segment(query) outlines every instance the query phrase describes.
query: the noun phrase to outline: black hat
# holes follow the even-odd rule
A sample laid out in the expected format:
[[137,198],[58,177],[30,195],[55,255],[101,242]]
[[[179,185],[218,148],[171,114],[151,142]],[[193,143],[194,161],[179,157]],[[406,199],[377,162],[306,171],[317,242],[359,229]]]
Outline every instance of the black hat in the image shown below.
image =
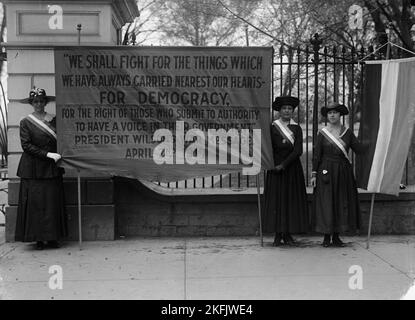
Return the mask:
[[49,96],[47,95],[45,90],[43,89],[34,87],[29,93],[29,97],[24,99],[20,100],[21,103],[32,104],[34,98],[39,97],[45,98],[47,104],[48,103],[51,101],[55,101],[55,96]]
[[348,108],[345,105],[337,103],[333,103],[325,107],[324,106],[321,110],[321,113],[323,117],[327,117],[328,112],[334,110],[340,112],[341,116],[349,114]]
[[275,98],[275,99],[272,105],[273,110],[280,111],[281,107],[284,105],[289,105],[293,107],[295,109],[299,104],[299,99],[295,97],[289,96],[282,96]]

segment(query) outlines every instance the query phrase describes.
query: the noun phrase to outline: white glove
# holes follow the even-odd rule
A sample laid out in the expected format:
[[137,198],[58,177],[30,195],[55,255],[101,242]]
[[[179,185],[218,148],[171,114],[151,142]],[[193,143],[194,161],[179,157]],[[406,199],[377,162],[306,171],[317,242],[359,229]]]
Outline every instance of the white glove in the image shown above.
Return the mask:
[[56,153],[47,153],[47,155],[45,155],[49,158],[54,160],[56,164],[56,162],[57,162],[62,158],[60,154]]

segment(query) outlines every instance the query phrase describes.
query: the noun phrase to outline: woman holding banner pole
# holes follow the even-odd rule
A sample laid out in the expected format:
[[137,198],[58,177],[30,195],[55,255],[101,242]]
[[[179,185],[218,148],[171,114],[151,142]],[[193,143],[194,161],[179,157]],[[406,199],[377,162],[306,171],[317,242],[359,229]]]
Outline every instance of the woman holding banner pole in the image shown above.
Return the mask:
[[328,122],[327,126],[320,130],[318,134],[313,159],[313,167],[311,183],[314,188],[314,222],[316,231],[324,234],[324,239],[322,244],[325,248],[331,246],[342,247],[345,245],[338,235],[347,231],[354,232],[360,227],[360,212],[357,188],[349,155],[349,148],[358,153],[364,152],[364,147],[357,139],[353,132],[341,124],[341,116],[347,115],[349,112],[346,106],[338,103],[334,103],[326,107],[322,107],[321,112],[322,116],[327,118]]
[[275,236],[273,246],[280,246],[282,242],[288,245],[295,245],[295,241],[290,234],[304,233],[308,231],[308,223],[307,200],[304,175],[300,159],[303,149],[303,137],[301,127],[292,120],[293,112],[299,103],[299,99],[291,96],[276,97],[273,106],[273,110],[279,111],[280,118],[272,123],[271,128],[271,136],[275,168],[267,172],[265,184],[264,232],[275,232]]
[[59,240],[67,234],[67,229],[65,213],[62,175],[64,171],[55,164],[61,159],[61,155],[57,153],[57,144],[55,124],[55,117],[45,112],[45,106],[55,98],[47,95],[44,89],[35,88],[31,90],[28,98],[21,101],[23,103],[28,103],[33,106],[34,112],[21,120],[20,125],[20,138],[23,151],[18,168],[17,174],[21,179],[15,237],[15,241],[36,242],[36,248],[40,250],[44,248],[46,242],[51,247],[60,247]]

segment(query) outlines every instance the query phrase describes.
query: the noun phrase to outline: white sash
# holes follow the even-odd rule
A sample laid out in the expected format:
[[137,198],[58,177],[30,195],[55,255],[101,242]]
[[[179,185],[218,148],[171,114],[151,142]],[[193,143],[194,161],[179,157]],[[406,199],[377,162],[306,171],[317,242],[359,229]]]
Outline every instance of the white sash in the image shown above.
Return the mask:
[[285,138],[290,141],[293,146],[295,142],[295,136],[293,132],[279,119],[275,121],[274,122],[274,123],[277,128],[283,136]]
[[[321,128],[322,133],[338,147],[342,152],[348,161],[351,163],[351,161],[345,148],[343,144],[344,143],[343,141],[339,141],[336,137],[329,132],[327,128],[323,128],[322,130]],[[348,130],[346,129],[344,133],[343,134]]]
[[30,120],[41,129],[45,131],[55,138],[56,140],[57,138],[57,137],[56,133],[43,122],[34,116],[35,115],[29,114],[31,115],[28,115],[29,120]]

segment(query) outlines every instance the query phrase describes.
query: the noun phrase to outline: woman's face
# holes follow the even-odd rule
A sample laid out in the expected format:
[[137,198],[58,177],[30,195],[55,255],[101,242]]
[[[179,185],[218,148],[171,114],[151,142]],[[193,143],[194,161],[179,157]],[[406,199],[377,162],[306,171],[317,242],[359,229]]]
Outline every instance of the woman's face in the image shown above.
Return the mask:
[[332,124],[338,124],[336,123],[340,122],[340,112],[336,110],[332,110],[327,113],[327,117],[328,121]]
[[46,104],[46,99],[39,97],[35,97],[32,102],[32,105],[36,113],[37,112],[44,112],[44,111]]
[[282,105],[280,109],[280,115],[283,120],[288,121],[292,118],[293,113],[294,109],[291,105]]

